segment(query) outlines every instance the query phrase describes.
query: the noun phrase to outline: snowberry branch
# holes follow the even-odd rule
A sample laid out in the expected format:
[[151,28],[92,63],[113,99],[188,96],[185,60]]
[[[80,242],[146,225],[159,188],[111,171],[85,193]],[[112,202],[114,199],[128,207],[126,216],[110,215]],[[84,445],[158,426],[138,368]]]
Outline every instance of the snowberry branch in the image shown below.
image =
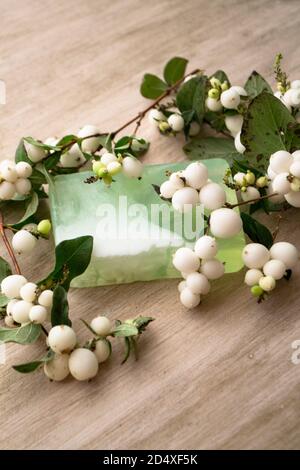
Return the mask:
[[0,233],[7,250],[8,253],[11,259],[15,269],[16,273],[20,275],[21,273],[21,271],[17,260],[13,250],[7,237],[5,232],[5,228],[4,224],[3,215],[1,211],[0,212]]
[[261,196],[261,197],[243,201],[235,204],[226,203],[225,206],[231,209],[242,206],[255,203],[260,201],[263,200],[269,199],[273,197],[278,196],[278,193],[272,193],[272,194]]

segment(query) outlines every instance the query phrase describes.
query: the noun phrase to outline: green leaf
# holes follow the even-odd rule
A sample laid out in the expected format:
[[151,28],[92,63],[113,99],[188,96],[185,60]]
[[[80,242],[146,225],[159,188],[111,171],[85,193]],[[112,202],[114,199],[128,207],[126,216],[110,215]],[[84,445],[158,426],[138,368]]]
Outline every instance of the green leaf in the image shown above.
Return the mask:
[[29,179],[30,179],[33,188],[40,188],[40,186],[47,183],[47,182],[44,175],[39,171],[35,168],[33,168],[33,172]]
[[234,144],[234,140],[230,139],[214,137],[209,137],[205,138],[197,137],[194,138],[183,147],[183,149],[188,158],[194,160],[216,158],[222,158],[227,160],[231,164],[235,158],[238,158],[242,156],[236,151]]
[[32,163],[30,159],[28,158],[27,153],[25,148],[23,139],[21,139],[18,146],[16,150],[15,157],[15,162],[17,163],[23,161],[29,163],[32,167]]
[[263,92],[252,101],[249,106],[245,116],[241,136],[241,140],[246,149],[244,156],[250,159],[255,159],[260,167],[266,169],[268,165],[270,155],[279,150],[289,150],[291,144],[289,135],[287,137],[287,131],[289,124],[296,122],[293,117],[281,101],[269,93]]
[[205,100],[206,92],[207,76],[198,76],[193,78],[192,78],[182,85],[179,90],[176,97],[176,102],[178,107],[181,112],[194,111],[198,122],[201,124],[205,113]]
[[38,208],[39,203],[39,199],[37,194],[34,192],[29,200],[27,201],[26,210],[22,218],[16,223],[9,226],[13,227],[13,228],[18,230],[22,228],[26,223],[28,223],[30,218],[35,214]]
[[111,134],[103,134],[103,135],[99,137],[99,141],[101,146],[107,150],[109,151],[107,152],[112,152],[112,138]]
[[68,149],[73,146],[73,145],[79,141],[79,139],[76,135],[70,134],[71,135],[67,135],[61,138],[56,145],[56,147],[60,149],[63,147],[67,149]]
[[225,131],[226,127],[225,123],[224,114],[223,113],[210,111],[206,111],[205,115],[204,116],[204,121],[208,123],[212,128],[219,132]]
[[55,354],[52,350],[49,350],[46,355],[39,360],[27,363],[25,363],[13,366],[13,369],[21,373],[29,373],[33,372],[37,369],[42,365],[50,361],[54,358]]
[[226,73],[222,70],[218,70],[210,77],[208,78],[212,78],[214,77],[218,79],[222,83],[226,81],[230,87],[230,82],[228,77]]
[[165,80],[168,84],[169,85],[173,85],[183,78],[185,74],[185,72],[188,62],[188,60],[184,58],[179,57],[175,57],[168,61],[164,69],[163,75]]
[[0,283],[1,283],[3,279],[12,274],[12,271],[10,266],[8,262],[1,257],[0,258]]
[[17,328],[4,328],[0,329],[0,340],[4,343],[8,343],[13,342],[11,343],[26,344],[31,344],[35,342],[39,337],[41,333],[42,329],[40,324],[29,323],[25,325]]
[[122,323],[120,324],[114,328],[111,334],[116,337],[126,337],[135,336],[139,334],[139,331],[137,327],[132,323]]
[[61,151],[56,151],[51,154],[44,160],[43,161],[43,165],[44,167],[47,171],[53,169],[58,163],[60,159],[61,155]]
[[53,295],[53,304],[51,312],[51,321],[52,327],[58,325],[65,325],[72,326],[72,323],[69,318],[69,306],[67,298],[67,293],[65,289],[61,286],[57,286],[54,290]]
[[152,317],[139,316],[133,320],[133,323],[137,328],[139,332],[140,335],[153,320],[154,322],[154,318]]
[[167,89],[168,85],[158,77],[152,74],[145,74],[143,78],[143,79],[140,90],[141,94],[146,98],[151,99],[156,99],[162,95]]
[[29,136],[28,137],[24,137],[23,141],[24,140],[30,144],[31,144],[37,147],[41,148],[45,150],[54,150],[58,151],[61,149],[57,146],[54,146],[48,145]]
[[142,138],[138,138],[134,136],[124,136],[116,142],[114,149],[115,154],[119,154],[124,155],[125,153],[129,153],[136,157],[142,156],[142,155],[146,153],[149,148],[149,142]]
[[122,365],[127,362],[127,361],[130,356],[131,351],[131,347],[132,343],[131,344],[130,338],[126,337],[124,338],[125,348],[125,352],[124,357],[121,363]]
[[65,240],[58,245],[57,246],[55,251],[56,255],[56,260],[54,269],[47,278],[40,282],[39,285],[43,285],[46,287],[50,287],[54,284],[59,284],[67,290],[69,289],[70,284],[73,279],[83,273],[87,268],[90,262],[93,246],[93,236],[83,236],[69,240]]
[[7,298],[4,294],[0,293],[0,309],[6,307],[10,299]]
[[248,236],[252,242],[257,243],[263,244],[265,246],[269,249],[273,244],[273,237],[271,233],[268,228],[259,222],[248,214],[242,211],[241,216],[243,223],[243,230]]
[[272,89],[268,83],[258,72],[254,71],[253,71],[247,80],[244,87],[247,92],[248,96],[252,99],[256,98],[258,95],[265,91],[266,92],[273,94],[273,93]]

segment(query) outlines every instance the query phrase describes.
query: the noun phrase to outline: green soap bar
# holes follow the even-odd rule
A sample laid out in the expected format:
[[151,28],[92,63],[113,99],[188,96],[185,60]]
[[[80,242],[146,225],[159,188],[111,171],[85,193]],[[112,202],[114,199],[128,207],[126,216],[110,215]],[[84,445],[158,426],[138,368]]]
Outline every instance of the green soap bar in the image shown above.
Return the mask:
[[[94,246],[92,259],[87,271],[72,282],[72,287],[89,287],[170,278],[180,278],[180,273],[172,266],[172,257],[177,248],[184,245],[193,247],[196,239],[203,234],[203,226],[197,228],[197,233],[182,234],[182,215],[175,211],[170,203],[161,199],[152,186],[160,184],[167,179],[166,171],[174,172],[185,168],[189,162],[145,166],[142,180],[130,179],[121,174],[114,177],[115,181],[109,188],[100,182],[85,185],[84,181],[93,173],[83,172],[52,177],[49,182],[49,192],[53,229],[56,245],[64,240],[91,234],[94,238]],[[245,244],[243,232],[228,240],[219,240],[218,258],[224,261],[227,273],[238,271],[242,268],[241,252]],[[210,179],[221,184],[228,165],[224,159],[202,160],[208,168]],[[194,208],[184,223],[183,232],[191,219],[194,227],[197,222],[203,225],[203,214],[199,215]],[[167,210],[169,217],[153,220],[152,208],[153,208],[161,207]],[[226,190],[228,203],[236,203],[236,193],[224,186]]]

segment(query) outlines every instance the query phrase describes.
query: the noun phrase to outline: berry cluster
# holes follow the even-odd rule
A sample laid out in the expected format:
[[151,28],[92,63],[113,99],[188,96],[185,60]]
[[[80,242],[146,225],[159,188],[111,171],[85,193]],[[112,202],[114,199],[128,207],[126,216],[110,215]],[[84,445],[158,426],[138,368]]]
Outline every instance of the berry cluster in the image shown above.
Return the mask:
[[215,238],[205,235],[198,239],[193,250],[187,247],[182,247],[177,250],[173,258],[173,263],[175,267],[181,274],[184,279],[178,286],[180,294],[180,301],[186,308],[190,309],[199,305],[201,300],[201,296],[209,293],[211,287],[209,281],[218,279],[223,276],[225,271],[224,264],[216,258],[218,247]]
[[100,156],[100,160],[93,160],[93,171],[98,179],[102,179],[105,184],[110,185],[112,181],[112,177],[117,174],[121,172],[128,177],[133,178],[140,178],[142,174],[143,170],[143,166],[141,162],[136,158],[132,156],[125,156],[119,155],[118,157],[112,153],[106,152]]
[[264,245],[257,243],[252,243],[245,246],[242,255],[243,261],[246,267],[249,268],[245,276],[245,282],[251,289],[252,294],[262,300],[266,294],[273,290],[276,286],[276,282],[284,277],[297,263],[299,259],[299,254],[297,248],[289,242],[277,242],[268,250]]
[[3,160],[0,165],[0,201],[2,200],[6,201],[11,200],[17,195],[21,196],[25,196],[29,194],[32,186],[31,182],[28,178],[32,175],[32,168],[29,163],[23,162],[15,163],[9,160]]
[[[180,132],[184,130],[185,122],[183,117],[178,109],[173,110],[171,113],[169,111],[169,118],[165,115],[162,109],[153,108],[149,113],[148,117],[150,123],[159,129],[162,134],[171,134],[175,135]],[[196,136],[200,130],[200,126],[195,120],[189,124],[189,128],[188,133],[190,137]]]
[[15,233],[12,239],[12,246],[15,252],[20,255],[23,254],[28,254],[33,251],[36,245],[37,241],[39,237],[48,238],[49,234],[51,230],[51,222],[47,219],[46,219],[39,222],[39,224],[30,224],[25,226],[20,230]]
[[252,200],[259,199],[261,195],[260,192],[261,189],[268,187],[269,181],[266,176],[262,176],[256,177],[252,171],[248,170],[247,169],[247,173],[239,172],[235,174],[233,178],[234,183],[234,189],[240,192],[241,197],[243,201],[247,202]]
[[49,332],[47,343],[51,350],[55,354],[53,358],[44,365],[44,371],[46,375],[50,380],[59,381],[64,380],[70,373],[77,381],[83,381],[92,379],[97,375],[99,367],[99,363],[103,363],[110,357],[111,351],[111,347],[110,342],[105,338],[112,332],[112,323],[107,317],[99,316],[92,320],[90,327],[94,334],[94,338],[83,347],[77,346],[77,337],[74,329],[66,325],[58,325],[53,327]]
[[269,194],[276,193],[276,196],[272,197],[272,200],[278,202],[283,202],[285,199],[292,207],[300,207],[300,149],[291,154],[284,150],[280,150],[271,155],[268,170],[268,175],[271,180],[268,191]]
[[290,87],[286,91],[284,86],[279,82],[277,85],[277,90],[274,94],[274,97],[275,96],[283,102],[290,112],[291,112],[292,108],[296,108],[296,109],[300,107],[300,80],[295,80],[291,82]]
[[1,291],[9,300],[6,309],[6,313],[5,322],[7,326],[12,327],[16,324],[21,325],[27,324],[29,322],[40,324],[46,321],[52,308],[53,292],[49,290],[40,291],[39,287],[35,283],[29,282],[23,275],[11,275],[2,280],[1,287]]

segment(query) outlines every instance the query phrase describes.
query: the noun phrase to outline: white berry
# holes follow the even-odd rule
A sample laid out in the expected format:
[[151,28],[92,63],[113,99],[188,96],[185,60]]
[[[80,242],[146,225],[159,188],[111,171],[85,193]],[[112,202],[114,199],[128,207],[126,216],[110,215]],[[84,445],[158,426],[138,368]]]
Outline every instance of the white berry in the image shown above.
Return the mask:
[[15,184],[11,183],[7,181],[2,181],[4,182],[0,183],[0,200],[11,200],[14,196],[16,192]]
[[190,248],[186,247],[182,247],[178,249],[174,255],[173,260],[173,264],[176,269],[181,272],[188,273],[190,273],[198,270],[200,265],[200,261],[198,257]]
[[239,233],[242,229],[242,221],[240,215],[232,209],[226,208],[221,208],[212,212],[210,218],[210,228],[211,232],[215,237],[220,238],[229,238],[233,237]]
[[85,161],[85,159],[82,153],[78,144],[76,143],[65,153],[62,154],[60,158],[60,163],[63,168],[76,168],[83,164]]
[[187,308],[190,309],[194,308],[200,304],[201,299],[199,294],[196,294],[192,293],[190,289],[186,288],[180,293],[180,300],[182,304],[183,305]]
[[44,159],[46,157],[46,153],[44,149],[40,147],[29,143],[25,141],[24,140],[24,144],[28,157],[33,163],[37,163]]
[[208,178],[208,170],[206,166],[202,163],[200,162],[194,162],[189,165],[186,168],[183,173],[187,185],[195,189],[199,189],[204,186],[207,182]]
[[238,92],[232,87],[222,92],[220,99],[223,106],[228,109],[236,109],[240,103],[240,96]]
[[205,236],[200,237],[196,242],[194,249],[195,252],[198,257],[205,260],[214,258],[217,254],[218,248],[216,240],[212,237],[207,235],[203,235]]
[[135,158],[131,157],[125,157],[123,160],[122,164],[123,168],[123,173],[127,176],[131,178],[137,178],[141,177],[143,170],[143,166],[141,162]]
[[292,206],[298,208],[300,208],[300,191],[292,191],[290,192],[284,196],[287,202]]
[[284,150],[280,150],[282,151],[278,151],[271,155],[270,160],[270,166],[273,171],[278,174],[281,173],[285,172],[289,172],[290,167],[293,162],[293,158],[291,154]]
[[96,356],[93,352],[88,349],[82,348],[78,348],[72,352],[69,358],[69,369],[72,376],[76,379],[80,381],[90,380],[97,375],[98,369],[98,361]]
[[156,127],[158,127],[159,123],[159,121],[165,121],[166,119],[166,118],[162,112],[157,109],[153,108],[155,109],[151,109],[148,116],[149,122],[155,126]]
[[242,191],[241,193],[241,197],[244,202],[255,200],[260,198],[260,193],[258,189],[252,186],[248,186],[246,189],[246,191]]
[[118,161],[117,160],[117,158],[114,154],[107,152],[102,155],[100,160],[101,162],[102,163],[107,166],[110,163]]
[[198,193],[195,189],[188,187],[184,187],[184,188],[177,190],[174,194],[172,198],[172,204],[175,210],[179,211],[180,212],[186,212],[190,211],[193,207],[199,204],[199,197]]
[[178,284],[178,290],[180,293],[187,287],[186,285],[186,281],[184,280],[182,281]]
[[116,161],[115,161],[108,163],[107,168],[108,173],[113,176],[117,174],[122,170],[122,166],[120,162]]
[[245,152],[246,148],[242,143],[241,140],[241,132],[238,132],[235,137],[234,143],[235,145],[235,147],[238,153],[243,154]]
[[171,114],[168,119],[168,123],[173,131],[175,132],[179,132],[183,130],[184,126],[184,120],[182,116],[178,114]]
[[245,182],[245,178],[246,174],[242,172],[239,172],[234,175],[233,180],[240,186],[244,186]]
[[35,283],[29,282],[22,286],[20,290],[20,297],[24,300],[28,302],[34,302],[36,298],[37,289],[38,289],[37,285]]
[[274,278],[270,276],[263,276],[259,281],[259,285],[265,292],[269,292],[273,290],[276,286],[276,282]]
[[29,178],[32,174],[32,167],[29,163],[21,161],[16,164],[16,171],[19,178]]
[[299,258],[299,253],[296,247],[292,244],[288,242],[277,242],[272,246],[270,250],[270,254],[272,259],[276,259],[281,261],[285,264],[286,268],[286,269],[290,269],[294,267],[297,263]]
[[294,89],[300,89],[300,80],[295,80],[291,82],[291,88]]
[[90,325],[92,329],[97,335],[102,336],[106,336],[110,333],[112,328],[112,324],[110,320],[107,317],[103,316],[97,316],[91,321]]
[[289,180],[287,179],[289,175],[289,173],[285,172],[277,175],[276,176],[273,181],[272,184],[273,189],[275,193],[283,194],[287,194],[291,189],[291,184]]
[[69,353],[75,348],[77,340],[76,335],[73,329],[66,325],[57,325],[52,328],[49,333],[48,338],[49,347],[55,352],[60,354],[65,353]]
[[32,302],[27,302],[23,300],[19,300],[21,301],[16,302],[12,308],[12,316],[15,322],[21,324],[27,323],[29,320],[29,315],[30,311],[33,306]]
[[239,114],[235,114],[237,115],[230,116],[226,116],[225,119],[225,124],[227,128],[231,133],[234,138],[240,131],[241,131],[243,123],[243,116]]
[[97,137],[85,138],[91,136],[98,134],[100,134],[100,130],[95,126],[91,125],[85,125],[78,133],[78,137],[83,138],[81,145],[82,149],[83,152],[90,153],[94,153],[98,148],[101,142],[101,137]]
[[218,112],[222,110],[222,104],[220,100],[212,99],[214,98],[207,97],[205,103],[208,110],[214,112]]
[[69,374],[69,355],[67,354],[59,354],[54,356],[54,358],[50,361],[45,363],[44,366],[44,372],[47,377],[51,380],[56,381],[61,381],[65,379]]
[[272,259],[265,264],[263,268],[263,273],[264,271],[265,276],[270,276],[277,280],[281,279],[284,275],[286,271],[286,267],[284,263],[281,261],[276,259]]
[[18,299],[11,299],[8,303],[6,307],[6,312],[7,316],[12,316],[12,312],[13,306],[20,300]]
[[233,85],[231,88],[235,90],[240,96],[247,96],[247,91],[242,87],[237,85]]
[[242,258],[245,265],[249,268],[253,268],[260,269],[269,261],[270,257],[270,253],[268,249],[264,245],[257,243],[250,243],[245,246],[242,253]]
[[173,197],[173,196],[177,190],[176,186],[170,181],[169,180],[162,183],[162,185],[160,187],[160,195],[164,198],[169,199]]
[[26,230],[21,230],[16,233],[15,234],[12,239],[12,245],[14,250],[19,254],[27,254],[29,253],[35,248],[37,241],[36,237]]
[[41,324],[46,321],[48,314],[48,312],[46,308],[40,305],[34,305],[31,309],[29,313],[29,317],[30,321],[34,323]]
[[11,183],[15,183],[18,177],[18,176],[14,162],[9,161],[7,160],[2,163],[0,172],[3,179]]
[[109,344],[106,340],[100,340],[96,342],[94,353],[98,361],[98,363],[102,363],[106,361],[110,356],[111,352]]
[[247,285],[251,287],[258,284],[260,279],[263,277],[263,273],[259,269],[253,268],[247,271],[245,275],[245,280],[244,280]]
[[266,190],[267,194],[268,195],[270,200],[274,203],[280,203],[284,202],[285,198],[284,195],[276,193],[275,192],[273,185],[273,182],[270,182],[269,185]]
[[20,291],[21,287],[27,283],[27,281],[25,277],[21,275],[11,275],[2,280],[1,285],[1,292],[7,297],[11,299],[14,299],[20,297]]
[[204,208],[209,210],[213,210],[221,208],[225,204],[226,200],[226,194],[224,189],[217,183],[212,182],[203,186],[200,191],[199,196],[200,203],[203,204]]
[[293,161],[293,162],[300,161],[300,150],[298,150],[292,153]]
[[15,186],[16,192],[20,195],[26,195],[30,193],[32,185],[29,179],[21,178],[20,178],[16,181]]
[[176,190],[180,189],[184,187],[184,182],[182,178],[184,178],[184,173],[181,171],[173,173],[172,173],[169,178],[169,180],[176,188]]
[[204,274],[198,272],[194,272],[189,274],[184,282],[186,283],[186,287],[194,294],[201,294],[205,295],[209,293],[210,289],[210,284],[207,278]]
[[51,308],[53,303],[53,291],[49,290],[44,290],[40,295],[38,298],[38,303],[43,306],[47,308]]
[[290,168],[290,173],[294,176],[298,178],[300,178],[300,160],[298,161],[294,161],[294,164],[293,162]]
[[216,259],[212,259],[214,260],[206,260],[201,266],[201,273],[210,280],[214,280],[218,279],[224,275],[225,269],[224,264],[220,261]]

